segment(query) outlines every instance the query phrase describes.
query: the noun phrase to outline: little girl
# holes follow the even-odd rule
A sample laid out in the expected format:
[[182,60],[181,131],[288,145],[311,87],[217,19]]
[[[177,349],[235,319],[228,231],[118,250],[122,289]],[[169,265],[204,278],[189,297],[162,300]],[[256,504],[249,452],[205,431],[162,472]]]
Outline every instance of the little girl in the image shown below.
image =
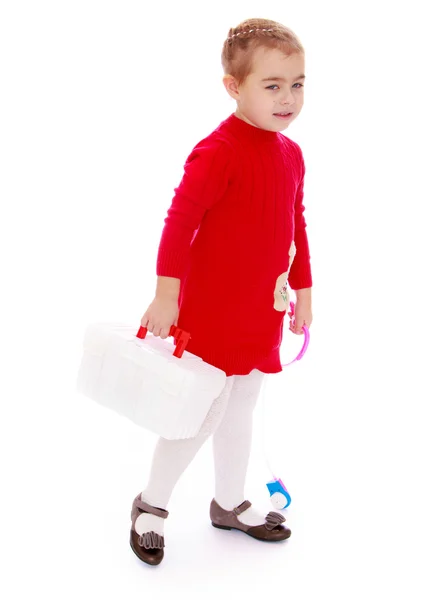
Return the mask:
[[186,160],[183,176],[168,211],[158,251],[157,268],[158,282],[155,296],[140,323],[156,336],[166,338],[173,323],[191,334],[187,350],[226,372],[227,380],[224,390],[214,402],[196,438],[177,440],[158,439],[147,487],[135,498],[132,508],[131,547],[141,560],[151,565],[158,565],[164,557],[164,520],[168,515],[166,509],[175,485],[202,445],[212,433],[215,468],[215,495],[210,507],[211,524],[225,530],[236,528],[260,540],[277,541],[287,539],[292,532],[281,524],[285,519],[280,513],[272,512],[265,516],[256,511],[243,495],[251,444],[252,416],[265,374],[281,372],[280,351],[284,317],[289,306],[288,283],[296,293],[296,309],[289,329],[298,335],[312,323],[311,296],[312,281],[303,200],[305,166],[299,145],[281,133],[299,114],[303,105],[304,49],[292,31],[279,23],[264,19],[248,19],[230,31],[222,49],[223,82],[228,93],[236,101],[237,109],[194,148]]

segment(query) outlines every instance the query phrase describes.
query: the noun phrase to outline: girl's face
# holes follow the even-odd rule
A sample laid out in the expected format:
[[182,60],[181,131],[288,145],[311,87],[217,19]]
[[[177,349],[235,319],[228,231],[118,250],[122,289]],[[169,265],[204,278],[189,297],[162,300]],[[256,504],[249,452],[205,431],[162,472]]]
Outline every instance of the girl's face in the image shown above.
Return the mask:
[[[280,50],[272,49],[258,48],[254,56],[252,71],[240,87],[231,75],[226,85],[228,93],[237,100],[237,109],[234,113],[240,118],[254,126],[271,131],[283,131],[296,118],[302,109],[304,98],[303,90],[304,78],[304,56],[300,54],[285,55]],[[282,118],[275,115],[281,112],[288,112],[293,113],[288,117]]]

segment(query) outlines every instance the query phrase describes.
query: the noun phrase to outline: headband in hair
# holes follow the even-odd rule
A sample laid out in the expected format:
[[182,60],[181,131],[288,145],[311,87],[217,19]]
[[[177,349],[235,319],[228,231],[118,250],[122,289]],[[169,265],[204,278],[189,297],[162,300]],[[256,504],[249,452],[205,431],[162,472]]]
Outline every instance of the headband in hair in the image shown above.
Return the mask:
[[243,34],[251,33],[255,31],[273,31],[273,28],[268,29],[264,29],[256,28],[257,29],[252,29],[248,31],[242,31],[234,34],[228,38],[227,37],[227,41],[231,41],[233,38]]

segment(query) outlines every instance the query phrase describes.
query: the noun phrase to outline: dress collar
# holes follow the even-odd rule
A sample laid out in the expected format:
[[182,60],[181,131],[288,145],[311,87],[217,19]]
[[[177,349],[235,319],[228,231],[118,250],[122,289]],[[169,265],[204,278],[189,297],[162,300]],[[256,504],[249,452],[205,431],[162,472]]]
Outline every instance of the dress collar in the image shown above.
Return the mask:
[[252,141],[257,143],[262,142],[275,142],[279,140],[279,134],[278,132],[262,129],[248,123],[237,116],[233,112],[222,124],[223,126],[225,123],[238,139],[245,141]]

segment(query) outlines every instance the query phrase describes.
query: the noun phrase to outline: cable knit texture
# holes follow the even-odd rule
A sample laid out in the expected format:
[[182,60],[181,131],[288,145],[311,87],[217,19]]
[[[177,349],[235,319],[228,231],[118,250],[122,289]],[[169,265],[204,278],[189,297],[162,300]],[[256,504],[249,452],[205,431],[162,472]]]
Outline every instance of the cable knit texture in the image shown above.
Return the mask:
[[[179,327],[192,334],[187,350],[225,371],[227,376],[248,374],[255,368],[267,373],[281,372],[280,350],[283,321],[286,311],[276,299],[288,273],[289,286],[294,290],[312,287],[310,260],[303,201],[305,166],[301,150],[298,144],[281,133],[264,130],[249,124],[232,114],[210,134],[196,145],[186,160],[182,180],[177,188],[166,218],[157,256],[157,275],[181,279]],[[290,251],[294,242],[295,254],[291,264]]]

